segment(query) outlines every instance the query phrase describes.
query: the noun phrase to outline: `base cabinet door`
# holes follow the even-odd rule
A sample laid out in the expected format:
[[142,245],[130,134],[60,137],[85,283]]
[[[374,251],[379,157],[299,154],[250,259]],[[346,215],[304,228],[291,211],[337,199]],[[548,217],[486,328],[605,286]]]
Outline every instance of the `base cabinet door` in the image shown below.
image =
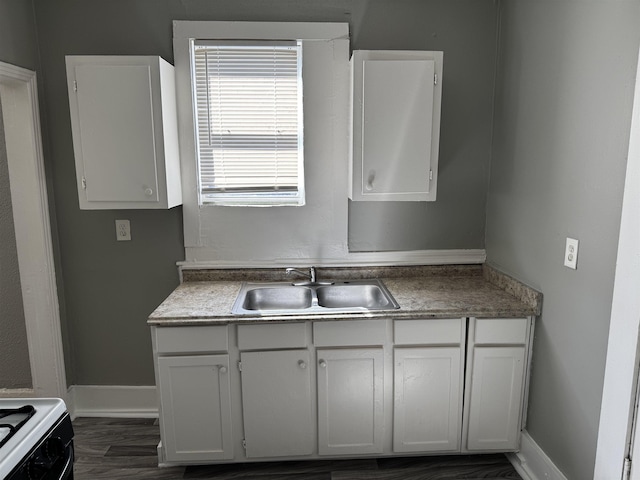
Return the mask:
[[501,347],[476,346],[473,350],[473,356],[469,402],[467,446],[468,450],[487,451],[494,450],[507,451],[517,449],[520,435],[520,421],[525,370],[525,346]]
[[396,348],[394,352],[394,415],[393,448],[394,452],[413,452],[456,451],[460,449],[460,439],[462,404],[461,400],[462,372],[461,347],[421,347],[419,348]]
[[241,353],[242,399],[246,453],[248,458],[309,455],[313,453],[314,438],[309,350],[246,352]]
[[318,447],[320,455],[343,455],[383,453],[383,431],[384,425],[383,402],[383,348],[355,348],[353,349],[323,349],[317,351],[318,362],[317,369],[318,395]]
[[229,355],[199,355],[190,356],[158,357],[158,371],[160,400],[162,408],[162,436],[166,462],[220,460],[233,458],[233,452],[229,371]]

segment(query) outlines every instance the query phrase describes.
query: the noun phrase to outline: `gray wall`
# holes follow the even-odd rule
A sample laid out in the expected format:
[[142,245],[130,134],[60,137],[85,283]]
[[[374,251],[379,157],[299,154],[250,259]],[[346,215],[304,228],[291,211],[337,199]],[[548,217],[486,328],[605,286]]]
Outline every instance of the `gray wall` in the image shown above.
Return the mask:
[[[353,49],[437,49],[445,52],[441,166],[438,205],[417,207],[413,204],[351,206],[351,245],[356,249],[483,248],[484,207],[488,177],[492,86],[495,63],[496,7],[493,0],[401,0],[392,2],[379,0],[300,0],[293,2],[289,0],[93,0],[57,2],[34,0],[40,43],[50,141],[55,200],[59,232],[68,326],[67,340],[71,354],[69,382],[73,384],[149,385],[154,383],[149,332],[145,322],[147,316],[178,284],[175,262],[184,258],[181,207],[166,211],[80,211],[78,206],[65,74],[64,55],[72,54],[159,55],[172,62],[172,20],[326,21],[350,22]],[[131,219],[132,242],[115,242],[114,219]]]
[[32,383],[21,290],[12,207],[2,109],[0,104],[0,254],[0,388],[31,388]]
[[[569,479],[588,479],[593,475],[605,361],[635,74],[640,36],[640,1],[545,1],[511,0],[502,2],[502,9],[493,156],[488,200],[486,245],[489,262],[544,292],[543,314],[536,326],[527,430],[538,444]],[[578,269],[574,271],[562,266],[566,236],[580,239]]]
[[415,49],[444,51],[443,88],[437,201],[433,202],[349,202],[349,250],[354,251],[378,251],[440,249],[469,249],[484,248],[486,191],[490,164],[492,111],[497,25],[496,3],[485,1],[470,2],[404,1],[372,1],[358,3],[367,6],[359,11],[352,10],[352,48],[357,49]]
[[[20,284],[8,174],[6,149],[1,109],[0,105],[0,284],[0,388],[30,388],[32,383]],[[0,61],[30,69],[35,69],[38,63],[37,42],[32,2],[20,0],[0,0]]]
[[0,61],[33,70],[38,66],[38,57],[37,38],[35,26],[33,5],[31,1],[19,0],[0,0]]

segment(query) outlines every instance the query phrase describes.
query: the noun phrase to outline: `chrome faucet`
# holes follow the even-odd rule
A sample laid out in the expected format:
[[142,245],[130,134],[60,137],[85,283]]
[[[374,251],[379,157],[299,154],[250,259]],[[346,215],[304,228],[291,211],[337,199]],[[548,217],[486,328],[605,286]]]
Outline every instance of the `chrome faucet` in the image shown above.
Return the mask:
[[309,278],[310,282],[312,283],[316,283],[316,270],[314,266],[311,266],[308,273],[298,270],[294,268],[286,268],[286,273],[287,275],[291,275],[292,273],[296,273],[305,277]]

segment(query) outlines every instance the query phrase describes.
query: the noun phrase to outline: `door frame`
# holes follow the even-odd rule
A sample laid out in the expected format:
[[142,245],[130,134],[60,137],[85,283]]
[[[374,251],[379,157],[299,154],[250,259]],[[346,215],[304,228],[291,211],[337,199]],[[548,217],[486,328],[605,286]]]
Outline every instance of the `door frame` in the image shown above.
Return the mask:
[[26,396],[67,398],[67,392],[59,309],[44,163],[36,78],[35,72],[0,61],[0,99],[2,106],[16,242],[33,388],[24,390],[0,390],[0,396]]
[[600,418],[597,443],[594,480],[608,480],[625,477],[630,473],[632,479],[640,478],[640,459],[636,459],[629,473],[626,459],[632,455],[631,446],[634,436],[638,438],[639,433],[634,430],[634,412],[637,395],[636,388],[640,358],[640,343],[638,334],[640,330],[640,298],[637,290],[640,283],[640,55],[639,51],[630,131],[630,135],[615,276]]

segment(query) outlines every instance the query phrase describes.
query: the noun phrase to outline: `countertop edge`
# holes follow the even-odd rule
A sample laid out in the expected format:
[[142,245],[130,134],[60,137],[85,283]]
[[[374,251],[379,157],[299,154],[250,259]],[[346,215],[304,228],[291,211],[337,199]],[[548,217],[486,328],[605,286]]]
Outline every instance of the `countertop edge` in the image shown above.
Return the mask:
[[514,278],[498,270],[491,265],[483,264],[483,275],[486,280],[497,287],[515,297],[523,303],[532,308],[535,316],[541,315],[543,294]]

